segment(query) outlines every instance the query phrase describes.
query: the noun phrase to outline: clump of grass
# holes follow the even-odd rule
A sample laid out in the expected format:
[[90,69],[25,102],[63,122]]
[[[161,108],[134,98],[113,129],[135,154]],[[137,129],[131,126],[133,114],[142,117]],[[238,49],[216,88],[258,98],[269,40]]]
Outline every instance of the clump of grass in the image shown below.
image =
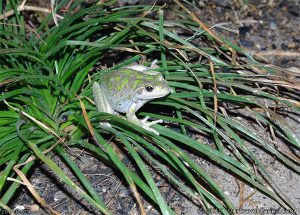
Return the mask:
[[[282,193],[259,160],[248,147],[254,144],[274,156],[291,169],[299,173],[299,159],[295,152],[300,148],[299,140],[283,121],[278,110],[288,107],[299,115],[299,104],[285,92],[299,93],[293,84],[284,78],[286,74],[298,78],[297,74],[273,66],[260,63],[250,54],[210,30],[185,6],[175,0],[182,9],[176,12],[181,19],[164,21],[164,9],[158,6],[144,6],[114,7],[111,2],[100,4],[96,2],[78,10],[74,9],[83,1],[75,1],[56,25],[49,25],[52,15],[46,16],[36,29],[29,28],[22,13],[17,13],[5,19],[0,25],[0,81],[1,85],[0,140],[0,158],[1,174],[0,179],[1,207],[8,211],[10,201],[22,184],[7,179],[10,178],[24,182],[37,201],[46,209],[52,213],[56,213],[29,184],[26,176],[35,162],[41,161],[55,173],[58,178],[104,214],[111,214],[104,201],[66,151],[65,147],[76,147],[92,152],[94,156],[112,166],[123,175],[125,181],[130,187],[142,213],[145,214],[141,196],[148,197],[162,214],[174,214],[157,185],[149,169],[149,165],[181,192],[205,209],[216,208],[228,215],[234,206],[216,181],[197,163],[192,159],[190,153],[199,156],[217,165],[236,177],[252,186],[286,208],[293,209],[293,205]],[[160,66],[157,70],[163,73],[175,92],[166,98],[151,101],[151,111],[138,113],[140,117],[146,115],[164,120],[166,124],[153,126],[160,134],[160,137],[117,116],[97,112],[92,101],[91,88],[93,82],[102,77],[98,74],[119,68],[147,57],[146,66],[152,60],[157,59]],[[238,121],[234,116],[238,113],[242,118],[246,112],[251,114],[255,124],[270,131],[270,139],[242,121]],[[73,182],[51,158],[50,153],[54,153],[62,158],[82,185]],[[140,174],[128,168],[119,157],[112,144],[118,138],[118,147],[122,148],[133,161]],[[0,9],[15,10],[21,2],[14,0],[5,2],[0,0]],[[212,139],[213,145],[206,145],[191,138],[191,134],[208,136]],[[56,12],[67,5],[69,1],[63,0],[55,7]],[[109,69],[95,70],[99,63],[108,63]],[[101,127],[98,121],[110,121],[112,128]],[[276,138],[284,140],[284,145],[277,145]],[[261,103],[261,98],[269,102]],[[274,91],[274,86],[278,87],[278,91]]]

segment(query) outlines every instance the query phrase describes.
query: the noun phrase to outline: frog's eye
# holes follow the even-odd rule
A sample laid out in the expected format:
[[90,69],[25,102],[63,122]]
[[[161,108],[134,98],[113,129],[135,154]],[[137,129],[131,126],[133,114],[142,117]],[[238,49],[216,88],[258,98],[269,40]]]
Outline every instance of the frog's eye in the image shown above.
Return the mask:
[[151,85],[146,85],[145,88],[147,92],[152,92],[154,89],[155,88]]

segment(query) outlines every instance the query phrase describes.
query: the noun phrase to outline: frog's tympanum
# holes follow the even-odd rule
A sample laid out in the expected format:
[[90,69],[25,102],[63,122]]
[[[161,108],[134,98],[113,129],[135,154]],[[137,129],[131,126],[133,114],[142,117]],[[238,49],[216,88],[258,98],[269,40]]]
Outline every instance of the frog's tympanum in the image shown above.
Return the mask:
[[93,87],[93,95],[98,112],[104,112],[113,114],[117,114],[117,112],[126,113],[127,120],[157,134],[158,132],[149,126],[154,124],[161,123],[161,119],[156,121],[148,122],[149,117],[140,120],[135,116],[136,111],[140,108],[147,102],[154,99],[163,97],[167,95],[171,92],[171,88],[167,84],[161,73],[150,69],[157,67],[154,61],[150,67],[146,67],[142,65],[133,65],[114,71],[103,74],[99,82],[94,82]]

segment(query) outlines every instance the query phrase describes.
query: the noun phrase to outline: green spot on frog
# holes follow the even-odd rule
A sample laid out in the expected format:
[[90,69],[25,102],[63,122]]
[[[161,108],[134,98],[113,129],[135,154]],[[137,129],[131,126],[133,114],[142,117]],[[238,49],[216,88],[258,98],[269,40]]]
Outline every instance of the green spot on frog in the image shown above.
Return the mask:
[[136,89],[138,85],[142,84],[142,80],[141,80],[138,79],[134,81],[132,85],[132,88],[135,89]]
[[125,80],[125,78],[122,80],[121,81],[117,86],[117,88],[120,92],[128,83],[130,81],[126,78]]
[[125,69],[126,70],[121,70],[120,72],[121,74],[130,75],[132,74],[132,71],[128,69],[127,70]]

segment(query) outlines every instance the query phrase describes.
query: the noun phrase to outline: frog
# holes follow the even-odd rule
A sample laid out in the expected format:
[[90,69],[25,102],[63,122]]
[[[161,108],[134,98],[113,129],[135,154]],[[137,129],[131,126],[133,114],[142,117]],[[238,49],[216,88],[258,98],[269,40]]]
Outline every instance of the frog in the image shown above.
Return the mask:
[[[144,104],[155,99],[164,97],[174,91],[172,89],[168,84],[161,73],[152,69],[158,68],[156,61],[153,61],[150,67],[145,66],[141,64],[136,64],[123,67],[120,69],[102,74],[101,78],[98,82],[94,82],[92,87],[93,95],[97,111],[118,115],[121,113],[125,114],[127,120],[149,131],[159,135],[159,133],[154,129],[150,127],[155,124],[162,123],[162,119],[151,121],[147,120],[151,117],[147,116],[143,119],[137,119],[136,113]],[[111,127],[110,123],[102,123],[102,125]]]

